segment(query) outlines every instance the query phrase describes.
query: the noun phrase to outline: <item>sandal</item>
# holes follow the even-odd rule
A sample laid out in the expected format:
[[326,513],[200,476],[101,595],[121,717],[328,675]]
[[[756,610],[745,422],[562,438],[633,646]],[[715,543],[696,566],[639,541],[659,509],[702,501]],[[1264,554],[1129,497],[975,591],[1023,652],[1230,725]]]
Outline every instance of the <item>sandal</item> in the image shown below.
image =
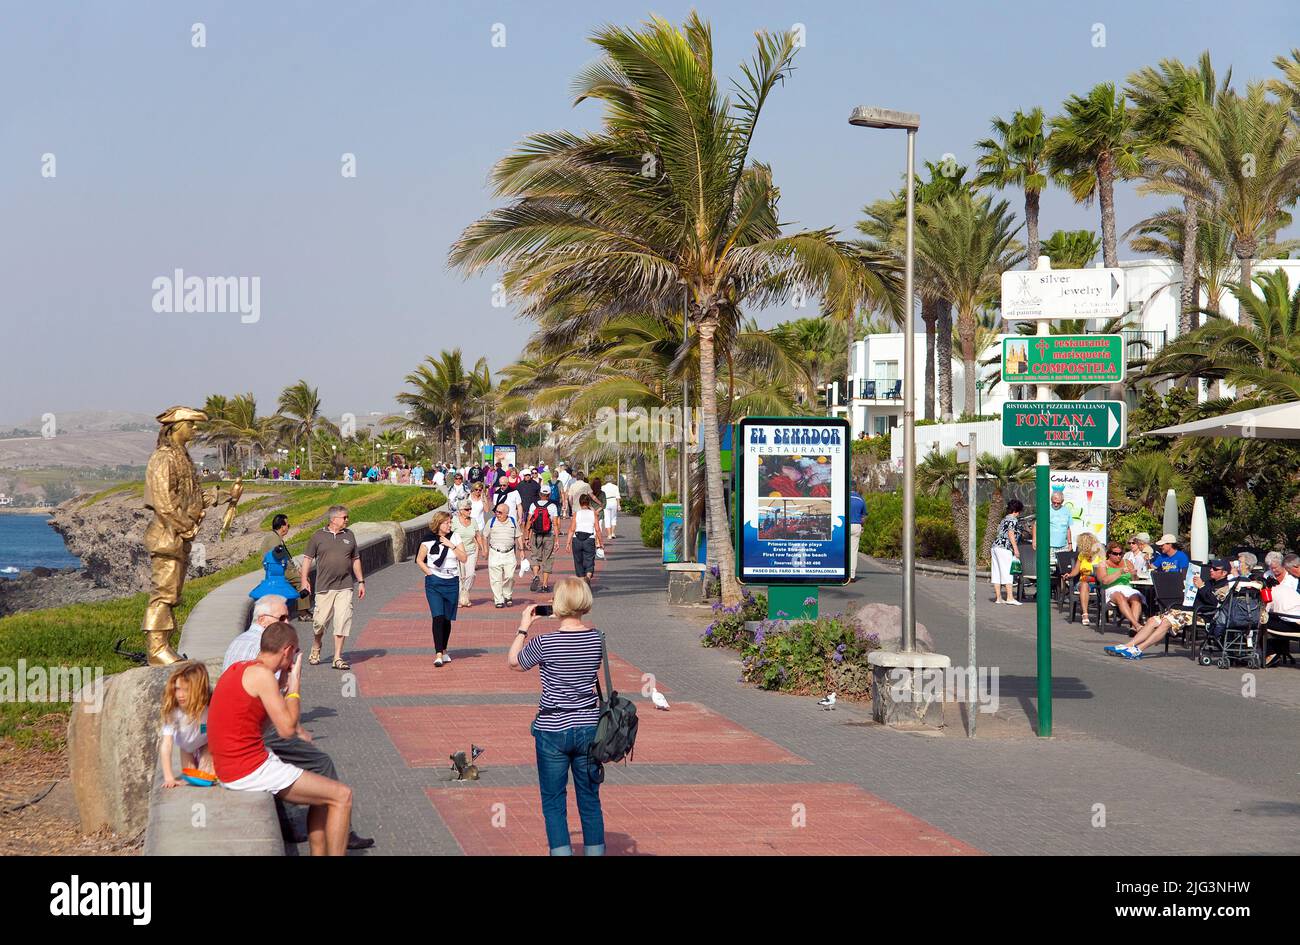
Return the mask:
[[309,654],[308,661],[309,665],[319,665],[321,661],[321,650],[318,645],[312,647]]
[[332,668],[339,670],[350,670],[350,665],[340,657],[336,657],[333,661]]

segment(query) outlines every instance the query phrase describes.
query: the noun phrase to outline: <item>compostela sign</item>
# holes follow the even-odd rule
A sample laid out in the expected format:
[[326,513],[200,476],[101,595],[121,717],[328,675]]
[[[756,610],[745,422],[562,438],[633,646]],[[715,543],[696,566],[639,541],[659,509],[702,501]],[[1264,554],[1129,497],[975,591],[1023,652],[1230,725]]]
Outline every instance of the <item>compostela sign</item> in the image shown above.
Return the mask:
[[1124,447],[1126,428],[1126,404],[1122,401],[1024,401],[1004,403],[1002,419],[1002,441],[1004,447],[1036,450],[1063,449],[1112,450]]
[[1002,380],[1011,383],[1086,384],[1091,385],[1118,383],[1123,380],[1125,365],[1123,336],[1119,334],[1034,335],[1013,335],[1004,337],[1002,344]]

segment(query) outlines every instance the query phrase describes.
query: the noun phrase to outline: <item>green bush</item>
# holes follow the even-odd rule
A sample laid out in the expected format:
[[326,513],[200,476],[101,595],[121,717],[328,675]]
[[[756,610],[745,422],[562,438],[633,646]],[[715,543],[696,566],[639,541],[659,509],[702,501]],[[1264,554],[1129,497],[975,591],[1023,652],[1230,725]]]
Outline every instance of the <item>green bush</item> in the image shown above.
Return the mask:
[[837,615],[820,617],[815,620],[791,622],[761,621],[753,638],[741,644],[742,679],[765,689],[802,694],[823,694],[831,690],[843,697],[866,697],[870,691],[871,673],[867,663],[867,654],[880,646],[874,636],[867,636],[851,616]]
[[744,635],[744,624],[748,621],[761,621],[767,617],[767,597],[763,594],[752,594],[748,588],[743,588],[741,603],[730,607],[724,606],[719,602],[713,605],[714,620],[701,635],[701,644],[707,647],[723,647],[736,648],[748,640]]
[[[916,521],[916,554],[920,557],[959,562],[963,560],[959,538],[951,521],[937,517],[919,516]],[[900,558],[902,553],[902,517],[889,521],[886,528],[877,534],[867,553],[877,557]]]
[[1116,514],[1110,518],[1107,530],[1108,540],[1125,542],[1139,532],[1147,532],[1154,541],[1164,531],[1160,522],[1148,509],[1143,508],[1130,512]]
[[443,505],[447,502],[447,496],[442,492],[436,489],[419,488],[396,505],[391,513],[390,520],[399,522],[414,518],[436,509]]
[[663,530],[663,504],[677,501],[676,493],[669,493],[659,500],[644,507],[641,512],[640,523],[641,539],[645,547],[658,548],[662,546]]
[[641,517],[645,508],[645,506],[638,497],[632,496],[625,496],[620,499],[620,513],[632,516]]

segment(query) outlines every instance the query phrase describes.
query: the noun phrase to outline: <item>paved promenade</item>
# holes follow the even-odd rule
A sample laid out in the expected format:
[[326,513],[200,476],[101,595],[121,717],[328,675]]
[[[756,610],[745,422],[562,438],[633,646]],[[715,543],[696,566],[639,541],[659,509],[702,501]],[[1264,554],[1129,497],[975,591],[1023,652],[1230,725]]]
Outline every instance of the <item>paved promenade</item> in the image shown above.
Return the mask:
[[[632,520],[598,572],[592,623],[608,632],[616,687],[637,700],[642,723],[634,761],[609,767],[602,793],[610,854],[1001,854],[1300,853],[1300,804],[1296,804],[1294,728],[1300,717],[1281,683],[1249,703],[1220,682],[1202,683],[1174,667],[1107,661],[1065,638],[1057,662],[1057,738],[1033,738],[1032,610],[982,606],[983,664],[1002,671],[1002,711],[980,718],[980,738],[967,740],[955,705],[942,735],[905,734],[873,725],[867,705],[822,712],[812,699],[762,692],[739,683],[735,653],[699,647],[708,610],[669,607],[656,554],[640,546]],[[508,671],[504,657],[523,605],[533,600],[522,583],[511,610],[493,609],[484,575],[452,631],[452,663],[436,670],[420,571],[410,562],[375,574],[357,611],[346,674],[324,665],[305,668],[304,721],[356,791],[355,829],[378,840],[366,854],[545,854],[546,848],[529,726],[540,685],[536,674]],[[918,615],[958,664],[965,651],[964,584],[924,576],[918,580]],[[823,611],[843,610],[867,600],[897,601],[898,576],[869,562],[856,585],[823,593]],[[484,746],[479,782],[452,782],[448,755]],[[651,677],[673,705],[670,712],[655,711],[643,694]],[[579,847],[580,831],[570,789],[570,828]]]

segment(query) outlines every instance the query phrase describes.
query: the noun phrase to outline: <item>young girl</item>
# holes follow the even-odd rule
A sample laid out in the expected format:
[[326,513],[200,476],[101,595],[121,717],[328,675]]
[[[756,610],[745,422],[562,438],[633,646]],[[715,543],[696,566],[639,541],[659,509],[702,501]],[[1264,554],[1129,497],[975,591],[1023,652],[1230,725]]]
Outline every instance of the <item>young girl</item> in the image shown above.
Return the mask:
[[1086,626],[1090,624],[1089,613],[1089,603],[1090,585],[1096,583],[1095,568],[1103,563],[1102,546],[1096,535],[1089,531],[1085,531],[1078,540],[1076,563],[1066,578],[1078,577],[1080,598],[1082,610],[1082,624]]
[[180,749],[182,768],[190,767],[209,772],[213,770],[211,755],[208,749],[207,720],[211,689],[208,673],[203,663],[190,662],[181,665],[170,675],[163,697],[161,710],[162,730],[160,753],[165,788],[173,788],[184,783],[175,777],[172,767],[173,744]]

